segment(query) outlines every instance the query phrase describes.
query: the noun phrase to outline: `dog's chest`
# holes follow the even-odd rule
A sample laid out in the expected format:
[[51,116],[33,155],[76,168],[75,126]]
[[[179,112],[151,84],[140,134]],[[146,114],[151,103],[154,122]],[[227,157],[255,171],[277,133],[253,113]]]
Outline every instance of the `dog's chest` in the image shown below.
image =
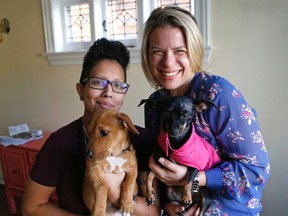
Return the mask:
[[127,163],[127,159],[121,157],[117,157],[111,156],[105,159],[108,164],[108,166],[106,168],[106,172],[120,173],[125,172],[125,164]]

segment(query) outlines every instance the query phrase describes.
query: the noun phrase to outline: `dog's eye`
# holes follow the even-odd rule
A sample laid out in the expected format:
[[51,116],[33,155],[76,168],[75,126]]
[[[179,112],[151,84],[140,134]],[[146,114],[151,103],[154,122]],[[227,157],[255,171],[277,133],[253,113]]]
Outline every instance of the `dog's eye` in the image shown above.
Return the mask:
[[88,151],[87,150],[86,155],[91,161],[93,158],[94,153],[92,151]]
[[105,130],[100,130],[100,136],[103,137],[107,136],[109,133],[109,131]]
[[179,115],[179,117],[186,118],[190,117],[188,116],[190,115],[186,112],[180,112]]
[[186,118],[190,117],[189,116],[189,114],[186,113],[182,115],[185,117]]
[[167,111],[163,113],[164,118],[169,116],[169,112]]
[[186,111],[182,111],[181,113],[180,111],[179,117],[187,119],[191,119],[191,117],[192,117],[190,112]]

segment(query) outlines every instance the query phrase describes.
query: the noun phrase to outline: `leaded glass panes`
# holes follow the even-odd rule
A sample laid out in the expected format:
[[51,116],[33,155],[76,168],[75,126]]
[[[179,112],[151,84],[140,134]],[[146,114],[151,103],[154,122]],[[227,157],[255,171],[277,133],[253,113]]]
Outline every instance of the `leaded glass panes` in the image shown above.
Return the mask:
[[137,38],[138,34],[137,19],[137,1],[135,0],[109,0],[108,3],[109,23],[109,27],[110,31],[109,34],[110,38],[117,39],[126,39]]
[[190,11],[193,15],[195,11],[194,10],[194,0],[157,0],[157,6],[160,7],[160,6],[162,7],[170,5],[178,5],[178,6],[183,8],[189,11]]
[[90,4],[87,3],[83,4],[71,5],[66,7],[67,11],[68,19],[69,25],[68,23],[69,35],[69,39],[73,42],[80,42],[91,41],[90,19],[89,14],[89,5]]

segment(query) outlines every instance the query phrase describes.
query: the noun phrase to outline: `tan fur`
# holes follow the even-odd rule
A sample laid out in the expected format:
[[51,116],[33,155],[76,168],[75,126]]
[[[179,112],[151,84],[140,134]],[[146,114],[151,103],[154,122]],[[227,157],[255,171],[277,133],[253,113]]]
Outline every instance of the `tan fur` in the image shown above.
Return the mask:
[[[125,177],[121,187],[121,192],[119,206],[120,211],[125,215],[129,215],[133,213],[133,195],[136,194],[137,189],[136,180],[138,172],[135,150],[130,142],[127,130],[129,130],[135,133],[139,133],[129,118],[126,114],[110,110],[102,110],[95,112],[88,127],[89,142],[86,148],[86,152],[93,152],[93,158],[86,158],[86,171],[84,180],[83,197],[86,204],[91,213],[92,216],[102,216],[106,215],[107,199],[108,188],[103,175],[105,173],[118,173],[125,172]],[[110,158],[123,162],[120,164],[111,164]]]

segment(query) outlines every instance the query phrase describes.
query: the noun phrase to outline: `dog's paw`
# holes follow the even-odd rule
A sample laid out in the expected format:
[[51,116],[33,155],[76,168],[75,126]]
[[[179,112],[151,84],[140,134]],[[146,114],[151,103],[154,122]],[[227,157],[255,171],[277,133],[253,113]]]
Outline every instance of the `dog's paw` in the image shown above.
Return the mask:
[[193,201],[191,195],[183,195],[182,198],[182,204],[186,207],[190,206],[191,205]]
[[132,216],[132,213],[128,212],[123,212],[120,210],[121,215],[124,216]]
[[149,206],[155,203],[155,199],[154,195],[150,196],[147,196],[146,199],[147,205]]
[[156,199],[154,194],[154,190],[147,190],[147,194],[146,199],[147,205],[149,206],[155,203],[155,199]]
[[149,206],[155,203],[155,200],[147,198],[146,197],[147,206]]
[[126,213],[128,212],[124,213],[126,212],[121,212],[121,215],[124,216],[132,216],[132,213]]
[[120,208],[119,209],[122,215],[123,216],[131,216],[133,212],[133,203],[128,203],[120,205]]

